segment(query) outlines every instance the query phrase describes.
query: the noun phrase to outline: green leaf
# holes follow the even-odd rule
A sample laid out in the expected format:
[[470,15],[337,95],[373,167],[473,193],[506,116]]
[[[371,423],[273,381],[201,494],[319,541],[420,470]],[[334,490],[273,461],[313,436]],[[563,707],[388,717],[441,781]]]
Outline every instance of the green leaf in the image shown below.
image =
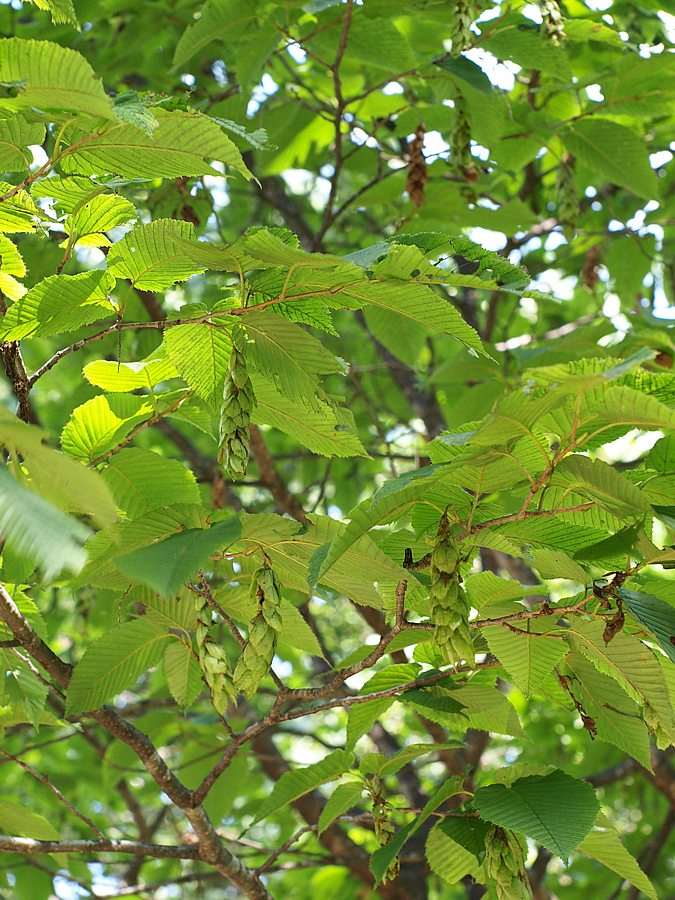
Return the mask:
[[178,325],[167,329],[164,338],[164,345],[168,358],[193,391],[210,405],[213,411],[219,411],[222,401],[224,380],[231,351],[231,341],[229,333],[224,328],[212,323]]
[[136,218],[136,211],[132,203],[124,198],[114,194],[97,194],[90,198],[80,205],[66,223],[67,231],[76,242],[88,235],[102,233]]
[[156,412],[150,399],[117,394],[96,396],[74,410],[61,435],[61,446],[64,451],[74,457],[91,463],[121,442],[135,425],[148,419]]
[[323,658],[323,653],[316,636],[299,611],[293,604],[283,599],[279,610],[282,622],[282,627],[279,633],[279,641],[287,643],[294,648],[318,657]]
[[72,0],[28,0],[39,8],[50,12],[53,24],[67,24],[71,25],[79,31],[80,27],[75,11]]
[[648,513],[649,507],[639,488],[622,476],[606,463],[600,460],[592,460],[585,456],[575,454],[564,459],[556,466],[550,483],[552,487],[560,487],[564,489],[563,497],[556,497],[556,506],[564,506],[564,495],[571,491],[598,504],[612,514],[622,519],[633,519],[639,515]]
[[461,792],[461,779],[457,777],[452,777],[445,780],[432,794],[419,815],[412,821],[398,831],[391,840],[372,855],[370,868],[378,884],[382,880],[391,863],[412,835],[416,833],[434,811],[449,798]]
[[[349,709],[347,724],[346,747],[351,750],[360,738],[369,731],[372,726],[393,703],[393,699],[384,698],[351,705]],[[418,676],[421,667],[415,664],[398,664],[389,666],[373,675],[360,689],[359,694],[364,695],[405,684],[415,680]]]
[[281,394],[291,400],[300,401],[309,409],[321,409],[320,399],[323,392],[319,385],[318,376],[344,371],[342,363],[317,340],[297,325],[271,312],[265,311],[247,313],[244,319],[247,335],[251,341],[247,349],[256,367],[267,379],[272,381]]
[[363,781],[348,781],[338,785],[322,810],[318,823],[318,836],[324,831],[340,816],[346,813],[351,807],[356,806],[364,791]]
[[47,41],[25,40],[13,37],[0,40],[0,82],[20,84],[17,96],[0,100],[0,106],[7,109],[34,108],[53,111],[54,115],[62,116],[66,113],[80,113],[100,119],[114,120],[111,101],[105,92],[101,83],[84,57],[75,51]]
[[96,709],[124,690],[132,688],[140,676],[150,668],[158,664],[165,649],[164,643],[170,636],[165,627],[144,619],[138,619],[119,626],[101,636],[87,651],[74,670],[68,688],[66,706],[66,716],[72,716]]
[[576,652],[570,652],[565,660],[565,668],[575,679],[572,685],[573,694],[580,702],[587,715],[591,716],[597,729],[597,735],[600,740],[609,742],[634,758],[647,770],[651,772],[650,747],[649,733],[638,706],[614,679],[600,673],[586,657]]
[[236,42],[256,20],[256,15],[253,10],[241,5],[237,0],[211,0],[202,7],[200,17],[184,31],[176,46],[174,54],[174,67],[181,67],[213,40],[224,40]]
[[353,764],[353,754],[342,750],[335,750],[320,761],[305,767],[286,772],[274,785],[269,795],[258,809],[251,824],[256,824],[275,812],[289,805],[305,794],[323,784],[334,780],[348,770]]
[[[30,809],[2,798],[0,802],[0,827],[4,833],[23,836],[38,840],[58,840],[62,837],[59,832],[46,818]],[[59,854],[59,859],[64,858]]]
[[0,324],[0,335],[3,340],[20,340],[31,337],[44,336],[77,330],[82,326],[114,315],[115,309],[106,295],[111,285],[104,271],[95,270],[74,275],[59,275],[47,276],[10,307]]
[[632,884],[637,890],[653,900],[658,900],[658,895],[652,883],[642,870],[635,859],[625,848],[615,830],[609,827],[598,827],[597,822],[595,827],[588,833],[577,849],[598,862]]
[[515,684],[528,697],[540,687],[556,664],[562,659],[568,648],[564,640],[537,634],[530,630],[530,620],[521,635],[498,626],[487,627],[481,630],[493,654],[500,661]]
[[358,539],[374,526],[392,521],[410,508],[434,482],[446,474],[448,468],[441,466],[428,466],[421,469],[406,473],[398,478],[388,482],[372,497],[364,501],[350,513],[351,521],[340,536],[332,542],[329,549],[313,561],[308,578],[311,587],[323,578],[322,577]]
[[181,640],[175,640],[166,647],[163,658],[163,670],[170,691],[177,704],[183,709],[187,709],[194,701],[202,688],[201,671],[195,655],[190,646]]
[[83,370],[83,374],[90,384],[101,388],[106,391],[126,393],[143,389],[151,390],[164,381],[177,377],[177,371],[171,362],[167,359],[157,356],[138,362],[118,362],[110,360],[98,360],[87,364]]
[[184,281],[192,275],[205,271],[189,258],[177,243],[175,239],[195,240],[194,228],[190,223],[171,219],[157,219],[150,223],[138,226],[129,232],[110,249],[107,260],[108,269],[116,278],[128,278],[134,286],[140,289],[154,291],[162,291],[179,281]]
[[659,598],[651,594],[620,587],[617,593],[636,619],[644,625],[653,633],[661,647],[674,663],[675,661],[675,608]]
[[257,424],[267,424],[289,435],[313,452],[328,457],[343,457],[368,456],[358,437],[341,419],[339,412],[326,402],[317,401],[317,410],[308,409],[305,403],[290,400],[278,391],[274,383],[257,373],[252,373],[252,380],[256,401],[251,420]]
[[509,786],[497,784],[479,788],[475,793],[473,802],[483,818],[493,823],[525,834],[546,847],[554,854],[566,859],[588,833],[600,808],[592,786],[557,769],[544,776],[531,776],[518,779]]
[[[219,161],[236,170],[248,180],[251,176],[236,146],[208,116],[196,112],[170,111],[157,107],[153,110],[159,125],[149,134],[132,125],[124,123],[113,125],[97,137],[83,141],[84,134],[75,127],[66,129],[66,137],[70,144],[69,152],[61,159],[61,167],[65,174],[101,175],[114,173],[129,178],[169,178],[204,175],[222,175],[208,161]],[[110,117],[114,115],[110,106]]]
[[49,580],[65,569],[76,572],[81,569],[87,558],[83,545],[91,530],[76,519],[60,511],[36,494],[19,484],[3,466],[0,470],[0,530],[12,551],[20,557],[25,557],[43,570],[45,578]]
[[643,140],[627,127],[612,121],[593,116],[579,119],[561,135],[566,147],[580,160],[604,179],[626,188],[639,196],[650,200],[659,194],[658,180],[654,171],[649,164],[647,148]]
[[[23,190],[16,190],[16,187],[2,180],[0,184],[0,193],[4,198],[0,203],[0,233],[26,233],[35,231],[38,222],[42,219],[43,215],[29,194]],[[12,197],[5,197],[6,193],[11,193]]]
[[200,504],[200,496],[194,475],[180,461],[167,459],[154,452],[138,448],[122,449],[113,457],[103,474],[120,508],[126,512],[129,517],[134,518],[152,509],[166,505],[168,497],[172,504]]
[[7,172],[20,172],[28,169],[33,159],[33,154],[29,149],[29,145],[41,145],[45,135],[45,127],[42,123],[29,122],[22,116],[18,114],[8,118],[0,118],[0,171]]
[[467,850],[446,833],[445,823],[441,822],[432,828],[427,838],[425,851],[428,863],[433,872],[449,884],[456,884],[466,875],[476,875],[479,867],[479,862],[475,855]]
[[593,663],[598,671],[615,679],[627,694],[639,704],[648,702],[662,721],[664,729],[675,737],[675,723],[673,712],[657,658],[651,650],[637,638],[624,632],[617,633],[607,645],[603,639],[604,621],[584,622],[576,619],[571,622],[570,644]]
[[207,563],[212,554],[226,550],[241,534],[241,526],[238,518],[234,517],[216,524],[207,529],[190,529],[169,537],[162,541],[117,557],[116,563],[119,569],[131,577],[148,584],[163,596],[170,596],[192,577],[199,568]]

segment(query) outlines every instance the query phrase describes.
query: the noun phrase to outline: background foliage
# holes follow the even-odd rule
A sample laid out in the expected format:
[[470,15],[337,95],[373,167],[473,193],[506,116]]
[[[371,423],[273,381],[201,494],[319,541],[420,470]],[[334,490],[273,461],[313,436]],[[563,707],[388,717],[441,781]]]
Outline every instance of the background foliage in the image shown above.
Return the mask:
[[655,2],[434,0],[207,1],[36,0],[0,4],[0,273],[3,380],[0,431],[1,630],[0,893],[10,898],[109,896],[411,898],[673,896],[673,781],[675,445],[672,304],[675,288],[672,17]]

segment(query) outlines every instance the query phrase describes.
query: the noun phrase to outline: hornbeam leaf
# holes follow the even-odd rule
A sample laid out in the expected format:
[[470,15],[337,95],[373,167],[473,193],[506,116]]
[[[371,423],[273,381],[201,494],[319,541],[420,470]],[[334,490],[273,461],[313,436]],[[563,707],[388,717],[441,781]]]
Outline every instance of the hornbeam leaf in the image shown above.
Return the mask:
[[363,793],[364,789],[364,785],[362,781],[347,781],[337,786],[322,811],[318,823],[318,833],[319,835],[324,831],[341,815],[357,804]]
[[115,455],[104,471],[104,478],[110,487],[119,507],[131,518],[135,518],[150,510],[166,506],[168,501],[172,504],[200,504],[200,496],[195,477],[180,461],[168,459],[154,452],[138,448],[125,448]]
[[67,129],[66,136],[70,143],[70,148],[60,161],[63,173],[92,175],[115,174],[130,178],[172,178],[194,175],[223,175],[207,161],[218,161],[236,170],[248,180],[252,177],[245,165],[236,146],[208,116],[193,112],[171,111],[154,108],[158,126],[149,134],[132,125],[123,123],[114,125],[101,134],[85,141],[83,132],[75,127]]
[[427,860],[432,871],[448,883],[455,884],[467,875],[476,875],[479,867],[479,862],[476,856],[447,834],[444,827],[445,823],[441,822],[432,828],[427,838],[425,849]]
[[653,633],[664,652],[675,662],[675,608],[670,604],[651,594],[620,587],[618,590],[618,594],[638,621],[644,625]]
[[599,809],[598,801],[592,786],[557,769],[544,776],[533,776],[517,779],[510,786],[495,784],[479,788],[475,793],[473,802],[482,817],[493,823],[525,834],[546,847],[554,854],[566,859],[588,833],[592,827]]
[[50,12],[53,24],[68,24],[73,26],[79,31],[80,27],[73,4],[72,0],[28,0],[39,8]]
[[605,179],[622,186],[640,196],[651,200],[659,193],[656,173],[649,163],[648,152],[645,142],[629,128],[612,121],[594,116],[590,118],[578,118],[570,128],[562,134],[562,139],[567,148],[588,166],[593,169]]
[[0,118],[0,171],[7,172],[25,171],[32,164],[32,152],[28,149],[29,145],[41,145],[45,135],[45,126],[40,123],[30,123],[22,116],[18,114],[8,118]]
[[252,422],[270,425],[286,433],[315,453],[330,457],[343,457],[368,456],[357,435],[341,423],[333,407],[325,402],[321,402],[317,410],[308,409],[304,403],[291,400],[281,393],[273,383],[259,373],[251,373],[256,403],[252,416]]
[[181,640],[174,640],[165,649],[163,659],[163,669],[170,692],[182,710],[188,708],[196,698],[202,688],[201,673],[195,654],[190,646]]
[[75,51],[47,41],[25,40],[13,37],[0,40],[0,82],[21,84],[16,97],[0,99],[0,108],[14,109],[26,107],[53,111],[53,115],[61,117],[68,113],[79,113],[99,119],[115,120],[111,100],[105,92],[101,83],[84,57]]
[[44,336],[77,330],[82,326],[114,315],[114,307],[106,296],[111,282],[105,271],[94,270],[74,275],[60,275],[47,276],[10,307],[0,323],[0,336],[4,340],[20,340],[30,337]]
[[149,620],[139,619],[119,626],[107,632],[89,648],[74,670],[68,688],[66,706],[66,715],[74,715],[98,708],[124,689],[132,688],[140,676],[160,661],[165,648],[164,642],[172,636],[165,627]]
[[192,275],[203,272],[204,268],[197,265],[189,258],[177,243],[175,239],[195,240],[194,227],[188,222],[169,219],[157,219],[150,223],[138,226],[128,233],[110,249],[107,260],[108,270],[118,278],[128,278],[136,288],[153,291],[162,291],[179,281],[184,281]]
[[5,468],[0,468],[0,532],[7,541],[7,545],[15,554],[26,557],[41,568],[48,580],[66,568],[77,573],[86,561],[87,555],[83,548],[83,544],[91,532],[88,528],[76,519],[62,512],[28,489],[23,487],[12,478]]
[[658,900],[658,896],[653,884],[640,867],[637,861],[625,848],[615,830],[609,824],[603,816],[599,816],[594,828],[588,833],[577,849],[617,874],[635,887],[638,891],[643,893],[652,900]]
[[256,824],[275,812],[289,805],[294,801],[305,794],[323,784],[335,780],[352,766],[354,758],[353,754],[343,750],[335,750],[319,762],[287,772],[276,782],[270,794],[258,809],[251,824]]
[[181,586],[191,578],[200,567],[207,563],[211,555],[228,548],[240,535],[242,527],[237,516],[216,524],[207,529],[190,529],[169,537],[162,541],[133,551],[116,558],[116,565],[127,575],[150,585],[163,596],[169,596],[177,592]]
[[522,632],[522,636],[513,631],[496,626],[482,629],[491,651],[502,664],[513,681],[528,697],[539,688],[554,667],[562,658],[568,650],[566,643],[561,639],[537,634],[527,630]]
[[[224,381],[232,346],[229,332],[223,327],[219,327],[217,319],[212,323],[190,323],[172,327],[166,330],[164,338],[164,346],[167,356],[178,372],[196,394],[208,403],[214,411],[219,411],[222,401]],[[199,315],[204,308],[195,304],[190,307],[191,314]]]

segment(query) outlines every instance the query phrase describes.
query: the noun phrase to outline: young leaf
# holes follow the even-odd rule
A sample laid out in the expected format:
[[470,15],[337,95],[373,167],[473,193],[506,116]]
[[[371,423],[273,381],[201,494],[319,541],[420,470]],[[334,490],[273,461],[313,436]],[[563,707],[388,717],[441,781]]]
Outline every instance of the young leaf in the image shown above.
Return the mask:
[[110,249],[107,259],[108,270],[116,277],[129,279],[134,286],[142,290],[161,291],[179,281],[184,281],[192,275],[203,272],[204,268],[197,265],[184,253],[176,239],[195,240],[194,226],[187,222],[169,219],[157,219],[148,224],[139,225],[128,233]]
[[545,776],[531,776],[518,779],[509,786],[497,784],[479,788],[475,794],[473,802],[483,818],[493,823],[525,834],[543,845],[553,853],[564,859],[575,849],[591,829],[599,809],[598,801],[592,786],[557,769]]

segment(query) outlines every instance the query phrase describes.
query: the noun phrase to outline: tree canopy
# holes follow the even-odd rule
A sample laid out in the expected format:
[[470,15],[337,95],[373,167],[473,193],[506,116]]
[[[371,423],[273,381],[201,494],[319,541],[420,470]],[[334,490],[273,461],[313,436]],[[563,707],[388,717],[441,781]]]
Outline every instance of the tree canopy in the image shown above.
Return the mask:
[[674,18],[658,0],[284,0],[4,0],[0,6],[0,433],[0,730],[0,896],[20,900],[111,896],[425,900],[673,896],[675,633],[675,384],[672,304],[675,300]]

